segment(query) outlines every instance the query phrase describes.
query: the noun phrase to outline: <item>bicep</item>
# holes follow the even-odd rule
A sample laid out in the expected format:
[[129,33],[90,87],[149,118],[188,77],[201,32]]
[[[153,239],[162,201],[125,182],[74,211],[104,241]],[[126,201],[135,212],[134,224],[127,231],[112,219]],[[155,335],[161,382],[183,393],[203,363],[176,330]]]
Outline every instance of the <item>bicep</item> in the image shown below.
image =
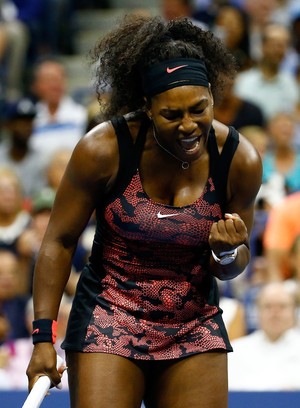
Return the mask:
[[95,206],[94,195],[92,191],[85,186],[73,180],[67,170],[59,188],[56,197],[47,231],[46,236],[50,236],[54,239],[63,241],[67,247],[70,243],[70,245],[76,241],[87,223],[92,213]]
[[60,185],[58,189],[46,235],[48,239],[59,241],[66,247],[73,247],[87,224],[92,214],[96,207],[104,198],[107,186],[112,176],[113,171],[111,166],[107,163],[113,161],[111,157],[101,154],[95,153],[94,143],[90,147],[88,143],[84,142],[75,148]]
[[231,213],[238,213],[244,222],[250,235],[253,223],[255,200],[261,185],[262,175],[262,167],[261,158],[253,146],[248,143],[245,144],[243,138],[240,144],[241,144],[234,159],[229,173],[228,190],[228,195],[229,199],[226,206],[225,211]]

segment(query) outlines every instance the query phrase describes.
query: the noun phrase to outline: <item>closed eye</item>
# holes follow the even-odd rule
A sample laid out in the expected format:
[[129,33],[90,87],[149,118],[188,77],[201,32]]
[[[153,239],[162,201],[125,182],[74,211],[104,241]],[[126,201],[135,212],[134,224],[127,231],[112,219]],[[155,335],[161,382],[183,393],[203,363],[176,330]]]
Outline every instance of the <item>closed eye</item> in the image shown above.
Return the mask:
[[201,114],[205,111],[205,107],[204,109],[199,109],[191,110],[190,113],[195,114]]

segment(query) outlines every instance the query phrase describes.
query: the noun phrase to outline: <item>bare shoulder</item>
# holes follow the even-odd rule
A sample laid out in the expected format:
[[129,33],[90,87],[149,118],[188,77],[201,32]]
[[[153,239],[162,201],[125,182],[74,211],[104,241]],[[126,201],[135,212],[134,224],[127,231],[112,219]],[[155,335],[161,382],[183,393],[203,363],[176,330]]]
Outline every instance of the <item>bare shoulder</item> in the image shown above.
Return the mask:
[[69,170],[73,171],[79,181],[86,182],[96,182],[107,183],[115,177],[118,170],[119,158],[118,144],[114,129],[110,122],[103,122],[88,132],[80,141],[74,149],[69,165]]
[[214,120],[212,125],[214,129],[216,137],[217,143],[219,150],[221,150],[225,142],[228,135],[229,130],[228,126],[227,126],[220,122],[216,120]]
[[[261,158],[259,154],[255,148],[248,139],[239,132],[239,144],[237,150],[237,154],[234,156],[233,163],[238,166],[240,165],[244,170],[251,170],[252,167],[256,168],[261,166]],[[220,151],[221,151],[226,140],[229,132],[229,128],[222,123],[215,120],[213,123],[217,140],[218,147]]]
[[[258,152],[255,148],[243,135],[239,133],[239,143],[230,168],[229,176],[230,188],[231,192],[230,196],[232,197],[235,192],[240,192],[244,197],[245,201],[252,201],[255,197],[261,185],[262,175],[262,163],[261,158]],[[222,149],[229,132],[229,128],[220,122],[214,121],[214,128],[216,133],[217,141],[219,149]]]
[[105,160],[106,158],[110,159],[112,155],[116,154],[118,150],[117,140],[114,129],[111,122],[107,121],[100,124],[96,126],[92,129],[82,138],[77,147],[79,151],[83,150],[86,155],[93,160]]
[[260,180],[261,179],[262,167],[262,161],[260,155],[256,149],[249,140],[240,133],[239,134],[239,145],[237,150],[237,154],[235,158],[234,163],[240,171],[251,174],[257,174]]

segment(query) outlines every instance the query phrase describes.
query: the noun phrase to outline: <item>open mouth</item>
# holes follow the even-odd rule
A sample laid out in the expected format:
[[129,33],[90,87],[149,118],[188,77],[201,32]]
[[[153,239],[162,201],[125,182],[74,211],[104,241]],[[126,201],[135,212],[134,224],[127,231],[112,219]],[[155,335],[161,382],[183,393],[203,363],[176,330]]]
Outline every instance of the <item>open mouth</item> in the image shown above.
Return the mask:
[[200,136],[196,136],[198,137],[193,137],[185,138],[178,140],[178,143],[182,149],[183,149],[187,152],[192,153],[198,149],[200,142]]

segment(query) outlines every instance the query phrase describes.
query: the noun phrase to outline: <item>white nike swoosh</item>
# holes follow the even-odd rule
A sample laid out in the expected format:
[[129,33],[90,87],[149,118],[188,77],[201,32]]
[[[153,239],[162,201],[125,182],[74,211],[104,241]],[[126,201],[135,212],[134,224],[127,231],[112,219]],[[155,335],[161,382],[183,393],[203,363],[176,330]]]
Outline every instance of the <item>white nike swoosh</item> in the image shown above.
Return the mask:
[[177,213],[167,214],[161,214],[160,210],[157,214],[157,217],[160,219],[170,217],[172,217],[180,214]]

